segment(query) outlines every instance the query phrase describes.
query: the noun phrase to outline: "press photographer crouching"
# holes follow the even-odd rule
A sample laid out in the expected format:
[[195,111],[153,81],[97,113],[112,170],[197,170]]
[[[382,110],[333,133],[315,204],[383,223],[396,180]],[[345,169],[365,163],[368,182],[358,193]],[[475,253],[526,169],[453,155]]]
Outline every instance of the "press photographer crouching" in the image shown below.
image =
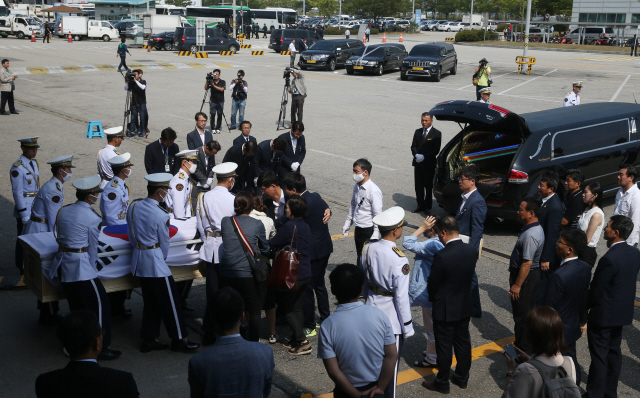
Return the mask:
[[296,68],[294,68],[289,70],[293,78],[290,87],[288,87],[288,91],[292,94],[291,117],[291,125],[297,121],[303,122],[303,112],[304,100],[307,96],[307,92],[303,74]]
[[241,125],[244,119],[244,115],[246,103],[248,88],[247,82],[243,79],[245,74],[243,70],[239,70],[237,74],[237,79],[233,80],[230,86],[230,90],[232,90],[232,108],[231,123],[230,130],[236,129],[236,115],[239,111],[238,123]]
[[129,125],[129,129],[127,135],[130,138],[134,137],[137,133],[140,138],[145,137],[145,133],[147,128],[147,119],[148,121],[146,102],[146,81],[141,79],[142,73],[140,69],[128,72],[125,76],[125,90],[130,90],[132,94],[130,107],[131,109],[131,121]]
[[[221,69],[214,69],[213,73],[208,73],[204,89],[207,90],[211,90],[210,99],[210,114],[211,130],[213,134],[219,134],[222,120],[224,103],[224,92],[226,89],[226,82],[220,79]],[[217,114],[217,120],[213,119]]]

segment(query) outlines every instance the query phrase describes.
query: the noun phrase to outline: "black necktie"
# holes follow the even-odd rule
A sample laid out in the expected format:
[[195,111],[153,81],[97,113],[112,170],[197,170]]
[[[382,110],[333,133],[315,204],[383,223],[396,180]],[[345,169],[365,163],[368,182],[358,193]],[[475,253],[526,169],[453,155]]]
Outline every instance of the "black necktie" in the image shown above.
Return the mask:
[[32,170],[35,174],[35,169],[34,167],[33,160],[30,160],[31,171]]

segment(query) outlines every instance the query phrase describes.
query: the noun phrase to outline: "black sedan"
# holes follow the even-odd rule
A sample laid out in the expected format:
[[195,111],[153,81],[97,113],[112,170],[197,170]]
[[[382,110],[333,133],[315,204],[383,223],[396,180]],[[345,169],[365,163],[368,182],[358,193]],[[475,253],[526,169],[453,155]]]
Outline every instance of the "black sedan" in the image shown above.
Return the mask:
[[149,38],[148,45],[158,50],[165,49],[163,50],[169,51],[173,50],[173,42],[174,32],[164,32],[159,34],[153,35]]
[[380,76],[386,71],[400,68],[403,60],[408,55],[404,45],[393,43],[386,43],[384,44],[370,45],[359,50],[357,54],[346,61],[346,70],[348,74],[354,74],[355,71],[373,73]]

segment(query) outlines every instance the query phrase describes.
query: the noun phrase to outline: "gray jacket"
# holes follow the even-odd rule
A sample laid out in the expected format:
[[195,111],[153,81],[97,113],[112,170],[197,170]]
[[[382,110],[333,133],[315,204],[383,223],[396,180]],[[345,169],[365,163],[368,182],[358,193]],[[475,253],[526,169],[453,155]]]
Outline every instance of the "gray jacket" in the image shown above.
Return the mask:
[[9,92],[13,90],[14,88],[12,84],[13,81],[10,75],[4,67],[0,66],[0,91],[5,92]]
[[[248,278],[252,277],[251,267],[233,227],[232,217],[224,217],[221,222],[221,228],[223,252],[218,275],[233,278]],[[262,254],[266,256],[270,251],[266,238],[264,224],[260,221],[245,215],[240,215],[236,217],[242,231],[253,248],[255,255]]]

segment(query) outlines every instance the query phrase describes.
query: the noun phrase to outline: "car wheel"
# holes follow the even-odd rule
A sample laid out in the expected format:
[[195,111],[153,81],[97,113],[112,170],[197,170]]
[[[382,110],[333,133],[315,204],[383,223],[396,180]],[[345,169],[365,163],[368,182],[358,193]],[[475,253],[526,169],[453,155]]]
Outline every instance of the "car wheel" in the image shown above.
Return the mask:
[[454,64],[454,67],[450,70],[450,74],[452,75],[456,75],[457,73],[457,60]]
[[73,38],[74,41],[80,41],[81,39],[82,38],[78,35],[74,35]]
[[230,45],[228,49],[228,51],[233,52],[231,53],[236,53],[238,50],[238,48],[234,45]]
[[18,32],[17,37],[19,39],[23,39],[25,36],[23,32]]
[[447,32],[451,32],[451,28],[449,28],[448,27]]
[[435,82],[439,82],[441,79],[442,69],[443,68],[439,67],[437,72],[433,77],[433,81]]
[[401,72],[401,76],[400,76],[402,81],[406,81],[408,80],[408,76],[406,74],[402,73]]
[[335,59],[331,59],[329,62],[329,67],[328,65],[329,71],[334,71],[336,68],[336,63]]
[[354,73],[354,69],[352,68],[346,67],[348,68],[345,68],[348,75],[353,75]]
[[383,69],[383,65],[378,65],[374,73],[378,76],[382,76],[384,71]]
[[169,51],[173,50],[173,44],[170,42],[166,42],[163,47],[165,49],[163,50]]
[[198,51],[198,46],[196,45],[192,45],[189,47],[189,51],[193,53],[199,52]]

